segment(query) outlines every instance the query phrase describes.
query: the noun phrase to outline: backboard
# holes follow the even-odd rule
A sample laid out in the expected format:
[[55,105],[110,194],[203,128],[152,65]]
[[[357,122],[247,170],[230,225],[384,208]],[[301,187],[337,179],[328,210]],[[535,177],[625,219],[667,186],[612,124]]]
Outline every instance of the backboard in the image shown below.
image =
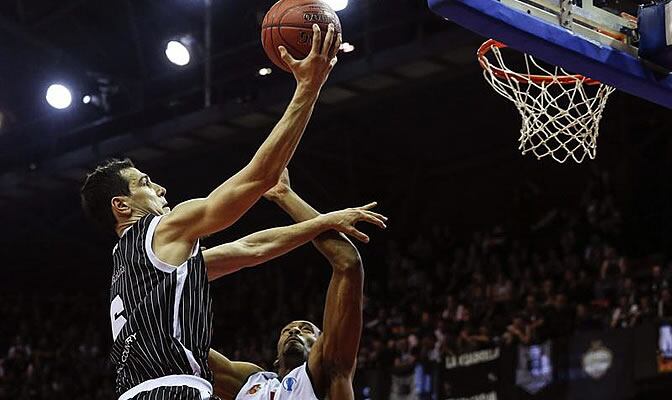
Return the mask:
[[435,13],[487,38],[493,38],[521,52],[532,55],[548,63],[602,82],[623,91],[672,109],[672,76],[669,72],[655,68],[638,58],[636,21],[625,14],[621,15],[596,6],[592,0],[428,0],[429,6]]

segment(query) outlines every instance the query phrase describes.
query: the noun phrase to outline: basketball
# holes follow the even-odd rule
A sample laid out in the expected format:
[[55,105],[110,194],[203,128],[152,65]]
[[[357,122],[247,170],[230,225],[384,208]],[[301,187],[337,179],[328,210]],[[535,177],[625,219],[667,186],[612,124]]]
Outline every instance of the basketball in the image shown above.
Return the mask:
[[294,59],[303,59],[311,52],[313,32],[312,25],[317,23],[321,30],[322,39],[324,40],[330,22],[334,25],[335,34],[341,33],[341,23],[336,13],[327,2],[318,0],[280,0],[272,6],[263,20],[261,38],[265,52],[274,64],[285,71],[290,71],[282,59],[277,46],[283,45]]

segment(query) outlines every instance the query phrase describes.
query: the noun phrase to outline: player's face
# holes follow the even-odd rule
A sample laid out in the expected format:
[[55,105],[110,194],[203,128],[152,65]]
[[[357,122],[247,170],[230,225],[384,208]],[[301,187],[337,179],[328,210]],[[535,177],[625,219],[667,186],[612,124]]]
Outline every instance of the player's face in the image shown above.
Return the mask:
[[120,173],[128,180],[130,192],[129,202],[132,209],[143,214],[148,214],[161,215],[166,213],[171,210],[167,205],[167,201],[165,197],[167,191],[165,188],[151,181],[150,177],[135,168],[127,168]]
[[320,331],[315,325],[308,321],[293,321],[282,329],[278,343],[278,356],[295,356],[303,354],[304,360],[307,360],[308,355],[319,335]]

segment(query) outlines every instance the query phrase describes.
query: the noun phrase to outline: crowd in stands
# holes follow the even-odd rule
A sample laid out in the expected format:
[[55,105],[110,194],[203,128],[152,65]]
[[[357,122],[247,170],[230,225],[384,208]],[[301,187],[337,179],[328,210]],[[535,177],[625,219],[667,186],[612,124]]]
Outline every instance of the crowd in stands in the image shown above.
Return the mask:
[[[526,230],[504,224],[476,232],[458,232],[440,224],[420,231],[412,239],[385,237],[384,258],[364,261],[377,279],[367,279],[363,336],[358,361],[358,369],[384,371],[400,376],[410,374],[418,363],[440,362],[443,357],[491,347],[541,343],[545,340],[582,331],[631,327],[641,323],[672,317],[672,264],[663,259],[631,260],[619,252],[618,242],[622,234],[622,216],[610,192],[608,176],[600,175],[588,187],[578,208],[548,210]],[[109,327],[89,316],[104,313],[104,300],[95,302],[73,295],[38,296],[32,292],[0,300],[0,399],[86,399],[111,398],[112,372],[107,360]],[[226,296],[215,296],[215,328],[212,346],[233,359],[253,362],[272,370],[279,328],[295,317],[321,322],[326,281],[316,269],[306,268],[300,276],[279,268],[261,268],[227,278]]]
[[111,399],[113,376],[107,361],[108,349],[105,345],[109,328],[99,322],[106,320],[97,317],[106,302],[95,302],[88,296],[61,294],[46,294],[13,292],[2,294],[0,304],[0,386],[0,399],[95,399]]

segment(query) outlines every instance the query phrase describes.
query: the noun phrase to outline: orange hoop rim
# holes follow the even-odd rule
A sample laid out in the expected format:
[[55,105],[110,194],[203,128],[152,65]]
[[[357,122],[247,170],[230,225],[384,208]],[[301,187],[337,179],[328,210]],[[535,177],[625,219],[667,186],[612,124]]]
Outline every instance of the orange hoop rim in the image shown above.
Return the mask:
[[564,85],[575,84],[578,82],[588,85],[598,85],[602,83],[579,74],[558,76],[525,74],[510,72],[494,66],[490,63],[486,55],[494,47],[499,49],[508,47],[507,45],[494,39],[487,39],[479,48],[477,52],[479,63],[483,69],[492,71],[492,74],[501,79],[511,79],[523,84],[532,82],[535,83],[558,83]]

